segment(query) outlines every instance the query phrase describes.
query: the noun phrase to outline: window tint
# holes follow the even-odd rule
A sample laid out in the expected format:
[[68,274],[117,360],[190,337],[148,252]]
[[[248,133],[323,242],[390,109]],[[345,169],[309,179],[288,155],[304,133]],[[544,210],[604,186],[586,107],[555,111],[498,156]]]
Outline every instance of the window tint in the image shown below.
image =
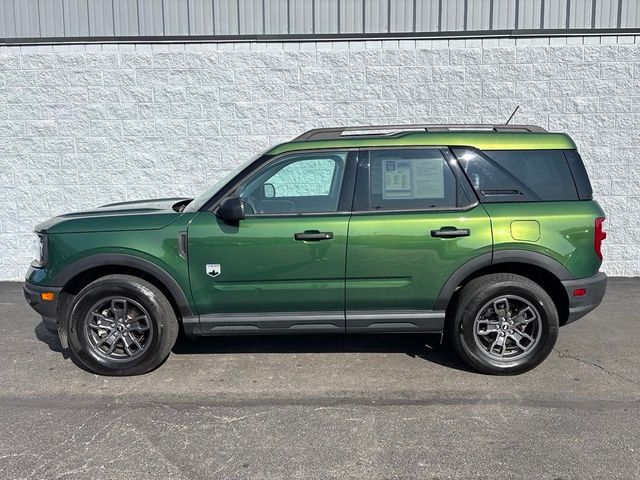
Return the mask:
[[313,213],[332,212],[337,211],[347,152],[327,152],[329,153],[297,154],[283,157],[260,170],[239,189],[239,195],[244,200],[249,214]]
[[368,210],[405,210],[455,207],[457,203],[457,183],[456,179],[439,150],[433,149],[404,149],[390,150],[370,150],[369,165],[370,176]]
[[576,150],[565,150],[564,153],[570,168],[575,183],[579,198],[582,200],[588,200],[592,199],[592,187],[586,170],[583,162],[579,154]]
[[474,150],[456,148],[454,151],[470,181],[483,201],[488,202],[577,200],[577,194],[572,175],[563,152],[559,150],[486,151],[481,153]]

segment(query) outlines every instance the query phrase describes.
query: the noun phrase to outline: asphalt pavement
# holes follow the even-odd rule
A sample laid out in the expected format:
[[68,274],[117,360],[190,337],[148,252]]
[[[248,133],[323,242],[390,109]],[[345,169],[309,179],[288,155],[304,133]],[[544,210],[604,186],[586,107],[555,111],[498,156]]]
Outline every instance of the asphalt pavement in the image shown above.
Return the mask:
[[25,302],[19,283],[0,283],[0,479],[201,479],[210,478],[381,479],[394,478],[529,479],[640,478],[640,279],[611,279],[604,303],[585,318],[562,329],[554,353],[534,371],[515,377],[491,377],[468,370],[452,352],[437,347],[437,336],[402,335],[229,337],[179,342],[166,364],[148,375],[124,378],[101,377],[84,371],[63,356],[57,337],[49,333]]

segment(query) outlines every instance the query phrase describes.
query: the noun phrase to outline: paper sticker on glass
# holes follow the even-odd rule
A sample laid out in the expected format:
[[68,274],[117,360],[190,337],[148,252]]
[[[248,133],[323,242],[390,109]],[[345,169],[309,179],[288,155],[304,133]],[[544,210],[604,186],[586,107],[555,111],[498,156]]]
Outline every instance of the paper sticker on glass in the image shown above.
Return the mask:
[[383,186],[382,191],[384,199],[412,199],[441,198],[445,197],[443,163],[442,157],[438,155],[433,157],[408,158],[398,159],[384,159]]

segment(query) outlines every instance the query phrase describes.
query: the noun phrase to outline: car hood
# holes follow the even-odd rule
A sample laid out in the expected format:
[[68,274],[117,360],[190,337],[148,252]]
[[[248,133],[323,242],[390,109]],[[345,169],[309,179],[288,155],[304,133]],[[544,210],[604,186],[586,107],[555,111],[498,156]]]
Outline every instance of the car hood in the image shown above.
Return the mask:
[[188,202],[189,198],[160,198],[116,203],[104,205],[93,209],[61,215],[42,222],[35,227],[35,232],[50,233],[70,233],[127,230],[138,230],[159,229],[164,227],[179,217],[181,213],[173,209],[174,205]]

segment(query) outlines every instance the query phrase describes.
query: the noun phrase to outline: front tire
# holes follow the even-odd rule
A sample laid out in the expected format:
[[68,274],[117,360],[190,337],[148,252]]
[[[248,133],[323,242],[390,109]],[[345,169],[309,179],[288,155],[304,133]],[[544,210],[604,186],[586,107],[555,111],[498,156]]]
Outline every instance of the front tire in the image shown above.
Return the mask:
[[516,274],[498,273],[475,278],[462,289],[452,327],[449,333],[454,347],[463,360],[473,368],[483,373],[505,375],[522,373],[537,367],[551,352],[557,339],[559,324],[557,309],[549,294],[539,285],[528,278]]
[[176,340],[178,332],[178,322],[171,304],[162,292],[152,284],[140,278],[128,275],[108,275],[94,281],[81,290],[74,299],[66,319],[70,352],[73,357],[93,373],[118,376],[144,374],[154,369],[166,360]]

